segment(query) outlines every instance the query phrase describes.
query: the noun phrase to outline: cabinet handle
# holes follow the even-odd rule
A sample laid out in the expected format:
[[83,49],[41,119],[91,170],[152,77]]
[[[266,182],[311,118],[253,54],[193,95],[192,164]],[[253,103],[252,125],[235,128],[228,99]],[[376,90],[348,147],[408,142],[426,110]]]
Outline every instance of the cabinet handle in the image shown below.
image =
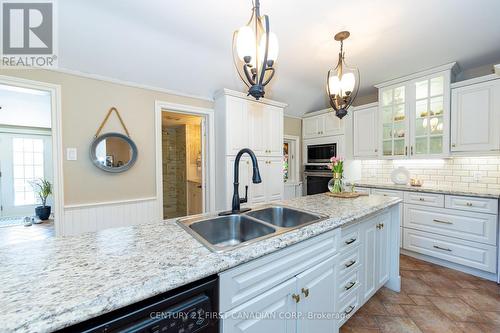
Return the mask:
[[356,238],[352,238],[346,241],[345,242],[346,245],[349,245],[353,243],[357,240]]
[[309,289],[307,288],[302,288],[301,290],[305,297],[307,298],[309,295]]
[[345,289],[346,291],[349,290],[355,286],[357,282],[350,282],[349,284],[345,286]]
[[408,154],[408,146],[405,146],[405,156],[409,155]]
[[452,250],[448,248],[444,248],[436,245],[432,246],[437,249],[446,251],[451,252],[452,252]]
[[411,155],[413,155],[413,146],[411,146],[410,153],[411,151]]
[[374,152],[378,152],[378,149],[375,149]]
[[294,294],[292,294],[292,298],[294,299],[296,303],[299,303],[300,301],[300,295]]
[[469,207],[472,207],[474,205],[470,202],[468,202],[465,204]]
[[425,198],[420,197],[419,200],[420,201],[425,201]]
[[440,220],[438,219],[433,219],[433,221],[437,223],[448,224],[453,224],[452,222]]
[[456,147],[456,144],[454,143],[453,142],[452,147]]
[[381,224],[377,224],[376,228],[379,229],[383,229],[384,225],[383,223],[379,223]]
[[351,305],[350,307],[349,305],[348,311],[347,309],[344,313],[345,315],[349,315],[355,308],[355,306]]
[[344,265],[346,266],[344,267],[348,268],[355,264],[356,262],[356,260],[352,260]]

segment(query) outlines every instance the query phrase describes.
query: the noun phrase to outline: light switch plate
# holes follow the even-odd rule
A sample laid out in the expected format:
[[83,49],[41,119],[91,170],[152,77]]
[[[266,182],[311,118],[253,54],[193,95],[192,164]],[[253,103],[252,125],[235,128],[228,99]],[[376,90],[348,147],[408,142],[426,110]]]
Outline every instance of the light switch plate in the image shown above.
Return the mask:
[[77,149],[75,148],[67,148],[67,160],[70,161],[76,161],[77,159]]

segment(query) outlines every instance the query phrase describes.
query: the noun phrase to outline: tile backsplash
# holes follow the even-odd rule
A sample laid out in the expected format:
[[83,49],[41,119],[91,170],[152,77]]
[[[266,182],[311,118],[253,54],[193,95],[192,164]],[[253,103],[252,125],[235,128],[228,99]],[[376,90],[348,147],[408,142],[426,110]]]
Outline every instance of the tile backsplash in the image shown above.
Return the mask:
[[462,189],[492,189],[496,190],[500,189],[500,156],[481,157],[460,157],[448,159],[424,160],[367,160],[361,161],[361,181],[369,182],[392,183],[391,178],[391,174],[392,170],[400,166],[407,168],[410,173],[411,177],[418,177],[424,181],[424,186],[433,186],[454,187]]

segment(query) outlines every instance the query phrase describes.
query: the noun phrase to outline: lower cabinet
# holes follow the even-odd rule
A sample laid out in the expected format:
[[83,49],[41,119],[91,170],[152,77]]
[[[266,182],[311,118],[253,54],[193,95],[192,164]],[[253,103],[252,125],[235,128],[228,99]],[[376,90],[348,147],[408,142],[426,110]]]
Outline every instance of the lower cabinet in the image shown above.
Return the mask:
[[335,284],[335,258],[331,258],[326,261],[313,267],[281,284],[226,313],[222,323],[223,332],[250,332],[255,333],[270,332],[274,333],[305,332],[333,332],[336,328],[336,321],[315,317],[325,312],[333,315],[335,302],[334,288]]
[[366,301],[382,286],[388,281],[390,269],[390,260],[389,256],[390,250],[390,241],[389,237],[390,223],[390,214],[383,214],[360,226],[363,237],[364,249],[364,280],[362,296],[362,300]]

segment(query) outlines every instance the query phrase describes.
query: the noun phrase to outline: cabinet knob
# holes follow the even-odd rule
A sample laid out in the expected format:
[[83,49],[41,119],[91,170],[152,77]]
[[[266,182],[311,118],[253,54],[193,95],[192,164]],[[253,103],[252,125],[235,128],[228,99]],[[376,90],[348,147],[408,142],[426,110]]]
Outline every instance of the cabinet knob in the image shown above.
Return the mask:
[[468,202],[465,204],[469,207],[472,207],[474,205],[470,202]]
[[453,142],[452,147],[456,147],[456,144],[454,143]]
[[309,295],[309,289],[307,288],[302,288],[301,290],[305,297],[308,297]]
[[420,196],[419,201],[425,201],[425,199],[421,197]]
[[374,152],[378,152],[378,149],[375,149]]
[[299,303],[300,301],[300,295],[294,294],[292,294],[292,298],[294,299],[296,303]]

